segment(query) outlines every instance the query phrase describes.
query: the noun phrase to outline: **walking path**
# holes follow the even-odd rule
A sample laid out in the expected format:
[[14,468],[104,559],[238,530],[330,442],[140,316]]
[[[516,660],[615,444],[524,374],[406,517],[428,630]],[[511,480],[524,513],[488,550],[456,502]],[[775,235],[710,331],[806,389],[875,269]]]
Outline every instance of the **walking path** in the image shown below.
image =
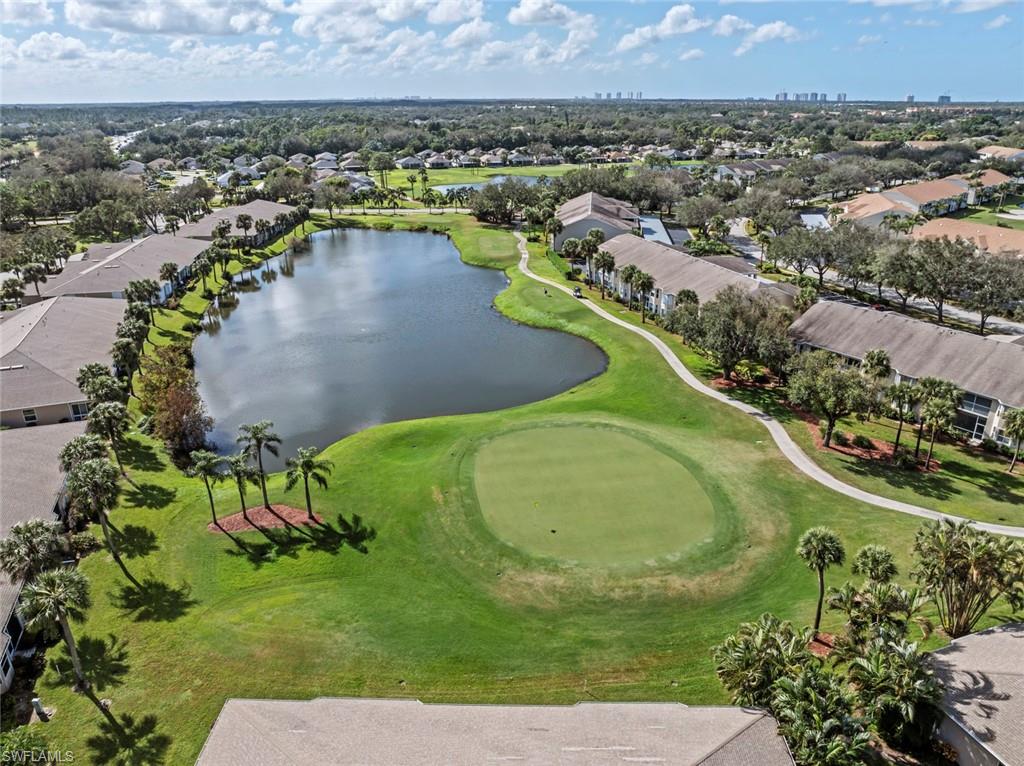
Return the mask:
[[[707,386],[691,373],[665,342],[654,334],[613,315],[591,301],[582,301],[584,305],[603,318],[642,337],[655,347],[678,377],[698,392],[731,406],[759,420],[767,429],[784,456],[801,472],[828,488],[857,500],[880,507],[931,520],[944,519],[963,522],[963,518],[880,496],[854,487],[841,481],[827,472],[810,459],[793,440],[779,421],[754,407]],[[572,292],[569,288],[533,273],[529,267],[526,240],[519,232],[515,232],[520,256],[519,269],[526,276],[571,296]],[[993,533],[1024,538],[1024,527],[974,522],[977,528]]]

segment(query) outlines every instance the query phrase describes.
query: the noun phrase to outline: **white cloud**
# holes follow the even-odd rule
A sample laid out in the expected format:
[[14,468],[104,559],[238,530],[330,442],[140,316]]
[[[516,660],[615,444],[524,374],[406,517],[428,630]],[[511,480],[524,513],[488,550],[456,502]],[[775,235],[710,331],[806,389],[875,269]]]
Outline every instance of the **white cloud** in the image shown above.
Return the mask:
[[444,48],[460,48],[483,43],[491,37],[494,25],[477,17],[457,27],[444,39]]
[[38,32],[25,40],[18,46],[17,51],[19,59],[39,61],[60,61],[85,58],[88,50],[86,44],[78,38],[70,37],[54,32]]
[[[566,30],[566,38],[557,45],[537,35],[528,35],[522,39],[521,61],[530,67],[569,63],[589,50],[590,43],[597,37],[596,20],[593,15],[580,13],[565,5],[551,0],[521,0],[509,12],[507,18],[510,24],[521,26],[555,26]],[[489,49],[488,56],[503,55],[505,50],[499,46]]]
[[780,20],[760,25],[746,35],[734,52],[734,56],[742,56],[760,44],[771,41],[780,40],[790,43],[800,40],[802,36],[796,28]]
[[0,21],[6,24],[39,26],[52,23],[54,19],[54,12],[49,6],[48,0],[0,0]]
[[483,15],[484,9],[482,0],[440,0],[427,12],[427,22],[434,24],[451,24],[473,19],[477,19]]
[[862,35],[857,39],[857,44],[861,46],[871,45],[880,43],[882,40],[882,35]]
[[313,37],[322,43],[330,43],[374,39],[384,32],[384,26],[373,16],[340,13],[321,18],[316,15],[300,15],[292,25],[293,32],[302,37]]
[[694,48],[685,51],[680,54],[679,59],[681,61],[688,61],[697,60],[703,58],[705,54],[703,50],[698,48]]
[[535,25],[568,26],[578,22],[582,15],[563,4],[550,0],[520,0],[520,2],[509,11],[507,18],[512,25]]
[[719,19],[715,24],[712,31],[713,34],[719,36],[730,36],[738,32],[745,31],[752,29],[754,25],[748,21],[732,14],[726,14]]
[[712,25],[711,19],[697,19],[694,7],[689,4],[675,5],[668,10],[662,20],[656,24],[638,27],[621,38],[616,47],[616,51],[621,52],[627,51],[671,37],[694,32]]
[[940,22],[934,19],[923,17],[917,17],[917,18],[905,20],[903,25],[910,27],[929,28],[933,28],[941,26]]
[[993,30],[998,29],[1010,23],[1012,18],[1005,14],[1001,14],[983,25],[986,30]]
[[952,12],[959,13],[971,13],[989,10],[1009,4],[1015,0],[943,0],[945,5],[953,5]]
[[645,52],[637,59],[640,66],[651,66],[659,61],[659,56],[652,52]]
[[170,34],[238,35],[245,34],[275,35],[278,31],[272,24],[273,14],[260,3],[240,5],[229,0],[209,0],[199,3],[188,0],[89,0],[66,0],[64,7],[65,17],[71,25],[90,30],[117,32]]

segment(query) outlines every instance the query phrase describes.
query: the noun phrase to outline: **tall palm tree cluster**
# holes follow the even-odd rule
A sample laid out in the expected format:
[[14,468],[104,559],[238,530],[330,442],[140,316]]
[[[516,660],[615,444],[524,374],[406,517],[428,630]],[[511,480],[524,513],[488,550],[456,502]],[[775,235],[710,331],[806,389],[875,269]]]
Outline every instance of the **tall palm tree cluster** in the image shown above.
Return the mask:
[[[616,263],[613,255],[606,250],[600,249],[606,237],[600,228],[593,228],[582,238],[569,237],[562,243],[561,254],[568,262],[585,262],[587,284],[593,289],[595,281],[599,286],[602,300],[604,298],[609,278],[615,273]],[[632,264],[628,264],[619,271],[620,286],[625,288],[624,300],[631,309],[635,304],[641,313],[641,322],[645,323],[648,298],[655,288],[654,277]],[[554,225],[546,225],[546,230],[554,237],[560,232],[561,223],[553,217]]]
[[[799,628],[769,613],[739,629],[712,650],[717,675],[735,704],[764,708],[774,714],[799,766],[852,766],[868,761],[876,738],[895,748],[920,755],[930,752],[939,719],[942,688],[911,631],[926,639],[934,628],[924,610],[937,612],[941,629],[953,639],[971,632],[991,606],[1002,600],[1013,610],[1024,606],[1024,543],[988,534],[966,522],[936,521],[923,524],[915,540],[916,565],[909,574],[916,587],[906,588],[896,582],[899,572],[894,554],[882,545],[870,544],[859,549],[851,561],[850,573],[864,579],[826,590],[825,573],[847,560],[840,536],[826,526],[809,529],[798,540],[796,552],[814,574],[817,583],[813,627]],[[836,615],[837,635],[820,634],[823,606]]]
[[[188,475],[202,480],[208,497],[213,524],[220,527],[213,492],[213,485],[222,482],[231,482],[238,493],[242,515],[248,522],[247,489],[251,483],[259,487],[264,508],[272,511],[263,461],[264,452],[274,456],[278,456],[281,439],[270,420],[262,420],[256,423],[240,425],[237,442],[241,450],[233,456],[222,457],[208,450],[196,450],[191,453],[191,465],[187,471]],[[286,490],[291,490],[301,481],[303,485],[306,510],[310,522],[317,521],[312,509],[310,481],[325,490],[333,467],[333,462],[320,457],[320,449],[313,447],[298,448],[296,457],[286,459]]]

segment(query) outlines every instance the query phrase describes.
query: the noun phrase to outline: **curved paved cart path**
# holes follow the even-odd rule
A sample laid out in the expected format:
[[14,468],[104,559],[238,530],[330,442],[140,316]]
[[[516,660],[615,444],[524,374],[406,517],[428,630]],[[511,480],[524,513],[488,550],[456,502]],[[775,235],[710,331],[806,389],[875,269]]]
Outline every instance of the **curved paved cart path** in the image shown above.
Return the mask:
[[[927,519],[947,519],[963,522],[964,518],[943,513],[871,493],[842,482],[812,461],[793,440],[779,421],[754,407],[707,386],[691,373],[665,342],[652,333],[614,316],[591,301],[583,301],[585,305],[601,317],[642,337],[654,346],[680,379],[699,392],[735,408],[757,419],[766,427],[782,453],[798,470],[828,488],[857,500],[880,507]],[[526,241],[519,232],[515,232],[520,255],[519,270],[530,278],[571,295],[572,291],[567,287],[533,273],[529,268]],[[988,523],[976,521],[974,526],[989,532],[1016,537],[1024,537],[1024,527]]]

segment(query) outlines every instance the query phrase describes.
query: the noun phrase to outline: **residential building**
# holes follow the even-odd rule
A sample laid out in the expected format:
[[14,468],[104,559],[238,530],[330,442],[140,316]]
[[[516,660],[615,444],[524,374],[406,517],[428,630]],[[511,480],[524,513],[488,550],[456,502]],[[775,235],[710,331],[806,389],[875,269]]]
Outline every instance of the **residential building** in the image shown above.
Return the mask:
[[503,157],[495,153],[488,153],[490,154],[485,154],[480,157],[480,162],[481,166],[494,167],[499,167],[505,164]]
[[990,253],[1005,254],[1024,254],[1024,230],[981,224],[966,219],[948,218],[936,218],[914,228],[910,235],[915,239],[929,239],[947,237],[952,240],[960,238],[973,242],[979,250]]
[[[283,232],[288,227],[274,223],[278,214],[293,215],[296,209],[288,205],[266,200],[255,200],[246,204],[216,209],[199,221],[182,226],[178,232],[177,237],[212,241],[215,237],[213,231],[219,222],[227,221],[233,224],[228,236],[237,237],[248,236],[253,244],[259,245]],[[262,219],[271,223],[271,228],[263,235],[257,234],[253,228],[247,234],[237,226],[237,217],[245,213],[255,221]]]
[[839,92],[836,96],[836,101],[844,104],[847,100],[847,94],[844,92]]
[[158,158],[146,163],[146,167],[151,170],[156,172],[169,171],[175,169],[175,163],[169,159],[163,158]]
[[200,167],[198,159],[190,156],[191,157],[186,157],[178,161],[177,168],[181,170],[194,171],[199,169]]
[[451,161],[443,155],[437,154],[426,159],[424,163],[428,169],[441,169],[450,168],[452,165]]
[[424,166],[423,161],[419,158],[414,156],[402,157],[396,161],[396,166],[397,168],[406,170],[419,169]]
[[939,737],[956,749],[960,766],[1024,766],[1024,623],[1010,623],[952,640],[950,645],[931,654],[932,666],[938,679],[945,686],[941,706],[944,716],[939,729]]
[[536,162],[531,155],[517,151],[512,151],[507,158],[508,164],[514,166],[523,166],[532,165]]
[[78,297],[59,297],[47,299],[0,315],[0,428],[15,428],[82,420],[89,414],[86,398],[75,381],[80,367],[91,362],[111,364],[111,350],[118,324],[122,319],[126,302],[120,299],[102,300]]
[[343,171],[360,173],[367,171],[367,164],[357,157],[353,157],[344,160],[341,164],[340,167]]
[[942,105],[951,103],[951,96],[947,95],[940,95],[938,98],[938,104]]
[[604,232],[606,239],[640,228],[640,216],[637,209],[625,202],[590,192],[567,201],[556,210],[555,215],[562,223],[563,229],[554,239],[554,248],[557,252],[568,238],[583,239],[591,229],[597,228]]
[[329,152],[323,152],[316,154],[313,158],[314,161],[318,161],[325,160],[336,162],[338,158],[336,154]]
[[989,145],[978,149],[979,156],[983,159],[996,159],[1019,162],[1024,162],[1024,149],[995,145]]
[[340,169],[337,160],[325,158],[316,160],[309,166],[315,170],[336,170]]
[[[170,234],[159,234],[128,242],[94,244],[82,253],[71,256],[60,273],[49,277],[47,282],[39,287],[42,297],[71,296],[109,298],[122,298],[129,283],[140,279],[152,279],[162,284],[161,300],[169,296],[174,286],[161,280],[160,272],[164,263],[172,262],[178,267],[178,281],[182,282],[190,278],[193,261],[209,247],[209,243]],[[34,297],[26,295],[26,302],[31,302]]]
[[744,187],[757,178],[780,175],[794,160],[786,158],[777,159],[753,159],[742,162],[718,165],[714,175],[715,180],[721,181],[728,180]]
[[997,170],[989,168],[977,172],[948,176],[944,179],[960,186],[967,192],[966,200],[968,205],[982,204],[994,200],[1004,193],[1015,193],[1019,187],[1016,180]]
[[260,172],[254,167],[236,167],[224,172],[216,178],[216,184],[222,188],[227,188],[236,182],[242,185],[247,184],[252,181],[261,178]]
[[756,293],[766,294],[783,305],[791,306],[793,296],[789,286],[745,275],[731,268],[687,254],[664,244],[643,239],[632,234],[622,234],[602,243],[602,249],[610,253],[616,261],[613,274],[589,275],[596,280],[604,278],[606,288],[624,299],[632,295],[630,286],[621,280],[621,271],[628,265],[633,265],[654,278],[654,289],[647,299],[647,309],[653,314],[666,314],[674,307],[677,294],[684,289],[694,291],[701,303],[711,300],[726,287],[735,286],[752,295]]
[[307,154],[303,153],[298,153],[291,155],[288,159],[289,161],[298,162],[306,165],[310,164],[314,161],[313,157]]
[[[53,425],[43,428],[0,430],[0,453],[3,457],[3,470],[0,474],[0,494],[3,498],[3,512],[0,516],[0,538],[7,537],[13,525],[37,519],[52,521],[65,517],[67,503],[64,487],[64,476],[57,456],[67,442],[85,432],[86,422],[79,421]],[[14,660],[24,633],[24,626],[15,610],[24,583],[13,581],[4,573],[0,574],[0,693],[8,691],[14,676]]]
[[196,766],[231,766],[256,763],[272,766],[300,763],[329,763],[338,766],[401,764],[480,764],[506,761],[527,766],[614,763],[670,763],[682,766],[725,766],[756,763],[760,766],[792,766],[793,759],[773,717],[763,711],[736,707],[693,707],[677,703],[609,703],[589,702],[566,705],[425,704],[415,699],[320,698],[309,701],[244,699],[229,699],[224,705],[199,756]]
[[141,176],[145,174],[147,169],[146,165],[135,160],[126,160],[120,164],[120,173],[129,176]]
[[944,178],[899,186],[880,192],[883,196],[908,207],[915,212],[930,216],[944,215],[967,206],[967,190],[963,184]]
[[233,159],[232,164],[237,168],[250,168],[261,160],[257,157],[250,154],[244,154]]
[[789,331],[799,349],[825,349],[858,364],[873,349],[884,349],[889,356],[894,381],[916,381],[924,377],[936,377],[953,383],[965,392],[955,419],[954,428],[971,440],[991,439],[1008,446],[1011,440],[1002,432],[1003,418],[1009,410],[1024,407],[1024,346],[992,339],[917,320],[895,312],[881,311],[834,301],[823,301],[814,305],[794,322]]

